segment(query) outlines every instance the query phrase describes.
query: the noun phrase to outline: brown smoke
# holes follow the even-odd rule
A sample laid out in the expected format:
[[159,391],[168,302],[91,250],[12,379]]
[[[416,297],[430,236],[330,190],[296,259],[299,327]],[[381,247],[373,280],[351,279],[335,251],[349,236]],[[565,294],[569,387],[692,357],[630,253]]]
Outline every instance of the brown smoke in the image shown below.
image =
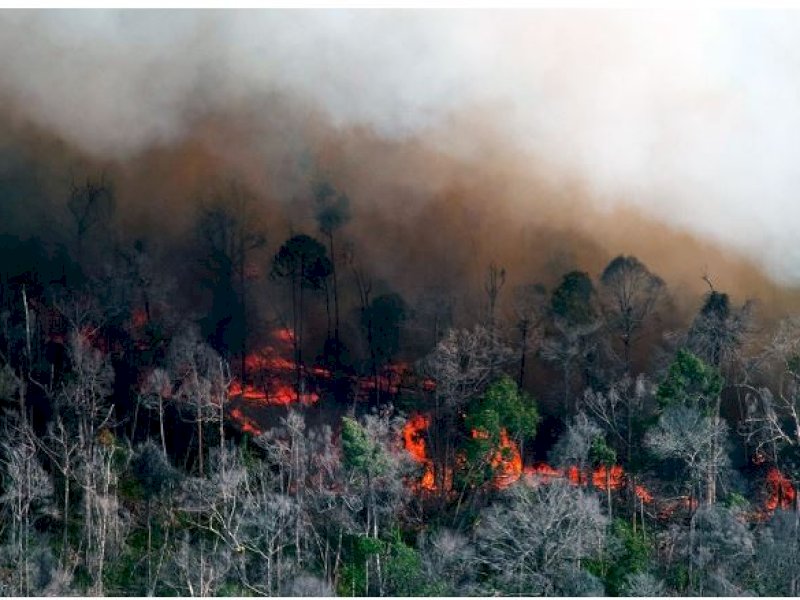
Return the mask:
[[[354,245],[355,260],[366,266],[383,290],[397,290],[411,300],[428,287],[442,285],[457,294],[463,309],[474,312],[483,302],[482,282],[486,268],[492,261],[508,269],[510,285],[537,281],[552,287],[564,272],[577,267],[596,276],[617,253],[634,254],[665,279],[686,314],[695,309],[706,286],[700,276],[708,273],[716,286],[740,299],[758,297],[768,313],[781,314],[797,306],[798,293],[771,282],[756,265],[734,251],[673,229],[630,208],[598,209],[590,185],[553,170],[546,161],[518,151],[494,130],[490,115],[468,114],[448,125],[454,129],[470,126],[485,140],[480,153],[466,153],[446,145],[450,132],[446,127],[402,139],[385,137],[367,128],[333,126],[312,110],[299,110],[290,98],[276,96],[239,104],[225,112],[199,117],[180,140],[150,147],[126,159],[92,159],[51,133],[5,116],[6,154],[24,158],[16,170],[35,172],[38,203],[6,207],[6,228],[19,235],[57,231],[59,218],[65,223],[66,186],[71,179],[103,172],[114,185],[118,204],[117,227],[128,241],[143,235],[157,240],[166,256],[177,256],[169,248],[190,242],[197,204],[222,182],[235,181],[255,193],[272,252],[293,231],[316,232],[310,184],[325,178],[351,198],[354,217],[341,234]],[[25,213],[38,205],[40,221]]]

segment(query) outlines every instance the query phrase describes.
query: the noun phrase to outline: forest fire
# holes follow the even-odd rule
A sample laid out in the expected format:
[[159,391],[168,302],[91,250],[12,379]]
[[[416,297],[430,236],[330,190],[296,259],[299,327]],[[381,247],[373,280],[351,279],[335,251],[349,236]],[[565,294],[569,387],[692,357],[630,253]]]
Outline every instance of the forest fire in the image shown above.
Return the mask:
[[[626,480],[624,469],[619,465],[613,465],[608,469],[604,466],[597,467],[589,473],[584,472],[576,466],[571,466],[564,470],[555,468],[545,463],[539,463],[524,469],[524,474],[527,478],[547,483],[553,479],[566,479],[572,484],[578,486],[587,486],[591,483],[594,488],[602,490],[618,490],[624,487]],[[644,486],[635,485],[635,494],[645,503],[651,502],[653,497]]]
[[509,438],[506,430],[501,428],[500,435],[500,447],[492,459],[491,465],[497,470],[497,474],[495,478],[495,485],[499,488],[504,488],[516,482],[520,477],[523,471],[523,464],[522,457],[517,444]]
[[[490,463],[496,472],[494,483],[500,489],[507,487],[515,482],[520,478],[523,469],[521,453],[516,443],[508,437],[507,429],[503,428],[500,432],[499,446],[490,459]],[[473,429],[470,435],[475,439],[488,439],[488,434],[484,431]]]
[[777,468],[773,466],[769,469],[766,479],[766,484],[767,498],[765,502],[765,508],[771,512],[777,509],[791,509],[794,505],[796,497],[796,492],[789,479],[780,472]]
[[419,414],[414,414],[408,421],[403,428],[402,432],[405,449],[410,453],[414,460],[424,466],[423,476],[417,485],[421,490],[432,491],[436,487],[432,461],[427,457],[426,444],[424,436],[430,424],[430,418],[425,415]]
[[[272,345],[266,345],[245,356],[244,364],[249,377],[253,383],[243,383],[237,379],[232,380],[229,389],[230,397],[237,397],[251,402],[276,406],[287,406],[297,403],[308,405],[316,403],[319,399],[319,394],[309,391],[297,390],[295,385],[286,380],[293,378],[297,370],[297,364],[284,356],[294,339],[293,330],[286,328],[281,328],[272,332],[271,336],[285,348],[278,349]],[[330,377],[330,371],[315,366],[312,370],[302,369],[303,374],[310,373],[316,377]]]
[[242,432],[257,436],[261,434],[262,430],[257,425],[254,420],[244,415],[240,408],[235,408],[230,411],[231,418],[239,425]]
[[[493,484],[497,489],[505,489],[524,476],[527,482],[537,481],[547,483],[555,479],[565,479],[574,485],[586,486],[590,484],[595,488],[601,490],[618,490],[625,486],[626,480],[624,470],[620,465],[614,465],[609,468],[601,466],[588,473],[583,472],[574,465],[564,470],[555,468],[545,463],[540,463],[525,467],[519,447],[509,436],[507,430],[503,428],[500,432],[499,446],[491,458],[491,464],[496,472]],[[427,455],[424,435],[430,425],[430,416],[417,413],[411,416],[405,425],[402,432],[404,447],[418,463],[425,465],[425,469],[422,479],[416,484],[419,489],[430,490],[436,489],[433,462]],[[644,503],[653,502],[653,495],[643,486],[637,484],[634,489],[636,496]],[[475,438],[487,438],[487,433],[474,429],[470,434]]]

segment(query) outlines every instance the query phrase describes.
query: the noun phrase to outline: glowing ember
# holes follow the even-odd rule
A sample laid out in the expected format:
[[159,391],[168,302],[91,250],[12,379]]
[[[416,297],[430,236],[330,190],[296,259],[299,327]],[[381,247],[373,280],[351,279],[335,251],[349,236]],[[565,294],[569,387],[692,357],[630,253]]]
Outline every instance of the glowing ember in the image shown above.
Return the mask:
[[230,397],[239,397],[246,400],[267,405],[280,406],[287,406],[291,404],[298,403],[306,405],[310,405],[316,403],[319,399],[319,395],[310,391],[299,395],[293,386],[279,384],[266,389],[258,388],[252,385],[248,385],[242,386],[239,381],[234,380],[231,384],[229,390]]
[[285,343],[290,344],[294,343],[295,339],[295,335],[293,330],[289,328],[281,328],[273,331],[273,336],[278,340]]
[[260,429],[253,420],[243,414],[239,408],[235,408],[229,412],[231,417],[234,421],[236,421],[242,431],[256,436],[262,433]]
[[562,471],[556,469],[545,463],[538,463],[529,467],[525,467],[524,472],[525,476],[529,478],[538,478],[545,482],[555,478],[561,478],[564,476]]
[[148,319],[145,309],[137,308],[132,311],[131,318],[131,325],[136,329],[140,329],[147,325]]
[[[538,464],[523,469],[527,481],[534,482],[548,483],[554,479],[566,479],[573,485],[587,486],[590,480],[577,466],[571,466],[565,470],[557,469],[545,463],[537,463]],[[594,487],[601,490],[606,490],[606,484],[612,490],[618,490],[625,486],[626,480],[624,469],[618,465],[613,465],[606,473],[606,467],[602,466],[594,470],[591,474],[591,482]],[[635,485],[634,492],[643,503],[650,503],[654,500],[652,495],[643,485]]]

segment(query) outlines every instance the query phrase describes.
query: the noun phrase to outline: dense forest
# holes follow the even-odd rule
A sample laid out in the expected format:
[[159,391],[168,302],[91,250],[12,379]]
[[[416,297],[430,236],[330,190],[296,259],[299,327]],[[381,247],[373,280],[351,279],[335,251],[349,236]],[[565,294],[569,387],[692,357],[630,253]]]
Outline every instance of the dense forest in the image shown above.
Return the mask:
[[574,268],[540,281],[491,262],[473,269],[470,295],[442,281],[415,292],[375,274],[366,249],[353,245],[350,232],[360,217],[345,191],[320,178],[294,205],[313,225],[278,238],[258,207],[262,200],[239,183],[222,184],[195,202],[187,236],[165,245],[154,231],[131,239],[119,217],[115,181],[95,175],[71,182],[52,203],[61,209],[60,234],[50,239],[7,232],[0,241],[0,365],[2,508],[0,587],[6,595],[776,595],[797,596],[800,586],[800,316],[773,316],[754,299],[735,300],[706,273],[704,295],[674,294],[665,280],[633,255],[617,255],[597,273]]

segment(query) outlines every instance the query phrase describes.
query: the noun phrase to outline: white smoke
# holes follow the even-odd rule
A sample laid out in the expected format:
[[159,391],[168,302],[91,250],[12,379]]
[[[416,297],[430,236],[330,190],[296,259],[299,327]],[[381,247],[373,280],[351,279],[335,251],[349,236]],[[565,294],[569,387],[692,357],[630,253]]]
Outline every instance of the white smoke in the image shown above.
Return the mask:
[[[758,259],[778,280],[800,281],[800,244],[796,244],[795,223],[800,222],[800,150],[800,14],[779,12],[485,11],[297,11],[69,12],[5,12],[0,15],[0,93],[24,119],[55,130],[90,153],[122,157],[184,135],[197,115],[277,91],[323,109],[335,124],[369,126],[388,136],[427,134],[462,112],[483,110],[513,147],[534,160],[545,160],[566,177],[580,177],[590,185],[601,207],[632,203],[654,217],[720,241]],[[480,155],[482,139],[466,126],[445,142],[452,151]]]

